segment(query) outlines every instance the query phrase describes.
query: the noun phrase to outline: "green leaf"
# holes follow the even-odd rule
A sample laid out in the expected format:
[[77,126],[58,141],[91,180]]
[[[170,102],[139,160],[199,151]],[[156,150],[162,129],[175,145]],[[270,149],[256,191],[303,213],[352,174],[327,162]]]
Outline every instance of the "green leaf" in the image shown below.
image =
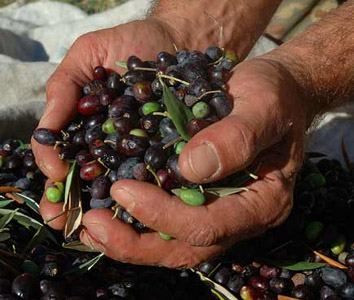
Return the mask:
[[5,207],[15,201],[10,199],[8,200],[1,200],[0,203],[0,208],[1,208]]
[[[28,216],[19,212],[18,213],[18,209],[14,210],[2,209],[0,209],[0,215],[4,215],[13,214],[13,219],[23,226],[28,229],[30,227],[31,227],[37,230],[44,226],[44,225],[35,219]],[[57,244],[57,242],[55,238],[50,231],[46,230],[47,237],[55,243]],[[1,229],[1,224],[0,227]]]
[[250,191],[246,188],[240,187],[218,187],[214,188],[207,188],[205,189],[205,193],[214,195],[220,197],[224,197],[242,192],[243,191]]
[[26,205],[39,215],[40,215],[39,208],[39,204],[33,199],[27,196],[20,193],[14,192],[13,191],[13,195],[18,197],[24,201]]
[[10,237],[11,239],[11,235],[7,232],[1,232],[0,235],[0,242],[3,242],[9,239]]
[[176,97],[170,90],[165,83],[161,79],[161,83],[163,87],[163,95],[164,103],[171,118],[177,130],[182,137],[187,141],[191,138],[188,133],[187,128],[188,123],[193,119],[193,115],[191,111],[183,102],[179,101]]
[[100,254],[96,256],[90,260],[82,264],[77,267],[66,272],[64,275],[73,274],[73,273],[81,275],[90,270],[95,266],[104,255],[104,253],[100,253]]
[[80,226],[83,214],[82,207],[81,194],[80,179],[77,168],[73,172],[73,177],[69,194],[68,199],[68,206],[67,219],[65,227],[65,238],[69,237],[76,229]]
[[48,237],[48,231],[46,227],[45,226],[41,226],[43,227],[38,228],[36,233],[33,235],[32,239],[31,239],[23,250],[21,254],[23,255],[28,253],[31,249],[40,244]]
[[0,229],[6,228],[4,227],[14,218],[15,214],[18,210],[18,209],[15,210],[6,210],[6,212],[2,213],[0,211],[0,215],[2,215],[4,216],[0,218]]
[[65,185],[64,200],[63,210],[65,210],[66,207],[68,203],[69,195],[73,179],[73,176],[75,172],[76,168],[76,160],[71,166],[69,172],[67,176]]
[[84,252],[99,252],[87,246],[86,245],[79,241],[72,241],[74,242],[67,243],[63,243],[62,246],[63,248],[73,250]]
[[127,66],[127,62],[121,61],[116,61],[115,64],[120,67],[124,69],[128,69]]
[[318,158],[325,157],[328,155],[318,152],[308,152],[307,151],[306,156],[311,159],[312,158]]
[[268,262],[277,267],[282,268],[293,271],[300,271],[311,270],[323,267],[327,265],[327,263],[323,263],[305,262],[283,261],[276,261],[267,259],[264,261]]
[[197,271],[196,274],[198,274],[200,278],[200,280],[204,283],[211,289],[212,293],[216,295],[219,299],[224,300],[237,300],[237,298],[227,290],[227,289],[220,285],[216,283],[202,274],[201,272]]
[[[224,197],[242,192],[243,191],[250,191],[246,188],[240,187],[214,187],[212,188],[205,188],[204,190],[206,194],[209,194],[214,195],[218,197]],[[184,189],[180,188],[175,188],[177,189],[172,189],[171,192],[177,196],[180,197],[181,193]]]

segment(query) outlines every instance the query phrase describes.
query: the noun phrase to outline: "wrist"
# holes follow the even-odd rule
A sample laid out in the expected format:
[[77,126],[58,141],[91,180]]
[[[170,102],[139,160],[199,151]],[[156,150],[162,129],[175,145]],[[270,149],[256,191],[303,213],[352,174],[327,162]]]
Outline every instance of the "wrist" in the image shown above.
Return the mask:
[[194,1],[180,1],[176,4],[168,0],[161,0],[149,17],[149,19],[156,20],[168,28],[174,38],[174,42],[179,49],[195,49],[203,51],[210,45],[218,45],[220,37],[220,26],[223,26],[223,32],[221,44],[223,48],[235,51],[238,57],[243,60],[247,55],[264,30],[280,1],[281,0],[274,0],[266,1],[262,0],[246,1],[237,1],[221,0],[217,3],[206,0]]
[[309,128],[316,117],[321,114],[327,111],[329,107],[325,107],[319,100],[312,81],[310,71],[306,66],[301,63],[301,56],[299,57],[290,51],[283,49],[280,47],[261,57],[275,66],[277,70],[285,80],[283,82],[287,85],[293,85],[293,90],[298,96],[299,101],[301,101],[301,106],[305,115],[306,124],[306,128]]

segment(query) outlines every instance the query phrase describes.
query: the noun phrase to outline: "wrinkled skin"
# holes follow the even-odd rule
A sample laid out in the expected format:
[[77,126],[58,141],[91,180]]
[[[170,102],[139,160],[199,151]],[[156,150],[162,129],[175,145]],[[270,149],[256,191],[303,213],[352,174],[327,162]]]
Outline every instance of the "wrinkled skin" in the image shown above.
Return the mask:
[[[162,240],[156,232],[141,234],[117,219],[111,219],[113,211],[104,209],[92,209],[83,216],[83,224],[86,228],[81,235],[81,240],[86,244],[104,252],[108,256],[124,262],[149,265],[161,265],[169,267],[191,267],[221,252],[238,241],[260,234],[268,229],[278,225],[286,219],[292,206],[292,192],[297,172],[302,162],[304,149],[304,138],[306,127],[312,116],[307,110],[302,94],[290,73],[271,55],[241,63],[235,68],[229,83],[229,92],[234,102],[234,108],[231,115],[198,133],[183,150],[179,162],[182,174],[191,181],[201,183],[211,182],[248,167],[252,163],[260,165],[259,180],[249,183],[247,192],[218,199],[200,207],[190,207],[152,184],[129,180],[117,181],[110,190],[113,198],[139,220],[154,230],[168,234],[176,238],[169,241]],[[145,59],[154,59],[161,50],[173,52],[171,35],[159,25],[146,21],[138,21],[107,30],[91,33],[77,40],[62,63],[48,82],[47,109],[38,127],[54,129],[63,129],[76,113],[76,104],[81,86],[90,79],[93,68],[98,65],[117,70],[114,61],[123,60],[133,54]],[[58,160],[56,151],[49,147],[42,146],[31,140],[39,167],[51,180],[64,181],[69,166]],[[62,204],[52,204],[43,196],[40,206],[42,217],[47,220],[62,210]],[[50,223],[53,228],[62,229],[65,223],[65,215]],[[154,40],[145,38],[145,36],[154,36]]]

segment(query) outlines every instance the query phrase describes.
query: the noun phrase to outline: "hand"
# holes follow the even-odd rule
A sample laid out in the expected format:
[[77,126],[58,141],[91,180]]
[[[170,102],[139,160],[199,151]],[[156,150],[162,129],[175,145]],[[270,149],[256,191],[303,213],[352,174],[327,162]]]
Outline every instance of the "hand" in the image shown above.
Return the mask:
[[[173,42],[179,43],[173,37],[170,28],[151,18],[148,20],[136,21],[108,29],[89,33],[78,38],[69,51],[63,61],[48,81],[47,88],[47,106],[38,126],[54,130],[62,130],[73,118],[77,112],[77,102],[81,94],[81,87],[92,78],[92,70],[99,65],[112,69],[120,70],[114,63],[118,60],[125,60],[131,55],[136,55],[143,59],[150,60],[155,60],[157,54],[161,51],[174,52]],[[38,166],[45,175],[54,181],[64,181],[68,171],[68,164],[58,159],[58,150],[54,151],[51,147],[42,146],[32,139],[32,146]],[[62,209],[62,204],[52,204],[44,197],[41,202],[40,209],[43,218],[47,220],[58,214]],[[65,215],[49,223],[54,229],[61,229],[65,220]]]
[[261,164],[260,179],[248,185],[249,191],[240,194],[217,199],[204,206],[192,207],[185,204],[180,200],[151,184],[128,180],[117,181],[110,190],[113,198],[139,220],[154,230],[174,236],[174,240],[164,241],[155,233],[138,234],[129,226],[116,219],[112,220],[112,212],[105,210],[91,210],[83,217],[83,223],[86,228],[80,239],[86,244],[94,247],[108,256],[121,261],[139,264],[161,265],[171,267],[191,267],[226,249],[236,242],[259,234],[278,225],[286,219],[292,207],[292,192],[297,172],[301,165],[304,152],[304,137],[305,131],[312,117],[294,79],[281,64],[269,56],[242,63],[235,70],[229,84],[234,103],[234,108],[231,115],[198,133],[185,147],[180,157],[179,165],[184,176],[191,181],[201,183],[212,182],[245,168],[255,161]]

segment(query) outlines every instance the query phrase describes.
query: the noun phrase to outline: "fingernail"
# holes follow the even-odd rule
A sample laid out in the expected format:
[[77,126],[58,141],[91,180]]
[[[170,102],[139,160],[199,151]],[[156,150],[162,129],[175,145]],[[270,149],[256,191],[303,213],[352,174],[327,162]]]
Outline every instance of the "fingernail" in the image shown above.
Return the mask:
[[94,222],[95,223],[91,223],[85,224],[86,230],[88,231],[89,235],[93,237],[95,240],[103,244],[106,244],[108,241],[108,237],[106,228],[102,224]]
[[132,214],[135,208],[136,204],[135,198],[134,194],[127,190],[122,188],[120,188],[115,191],[115,200],[120,204],[131,214]]
[[204,143],[192,149],[189,153],[189,161],[190,167],[197,177],[198,176],[202,181],[208,179],[214,176],[218,172],[220,168],[220,164],[218,156],[214,147],[211,143],[205,141]]
[[105,247],[101,244],[94,241],[92,237],[88,234],[86,230],[82,230],[80,234],[80,238],[81,242],[85,244],[85,245],[89,247],[93,250],[99,251],[99,252],[103,253],[106,251]]

